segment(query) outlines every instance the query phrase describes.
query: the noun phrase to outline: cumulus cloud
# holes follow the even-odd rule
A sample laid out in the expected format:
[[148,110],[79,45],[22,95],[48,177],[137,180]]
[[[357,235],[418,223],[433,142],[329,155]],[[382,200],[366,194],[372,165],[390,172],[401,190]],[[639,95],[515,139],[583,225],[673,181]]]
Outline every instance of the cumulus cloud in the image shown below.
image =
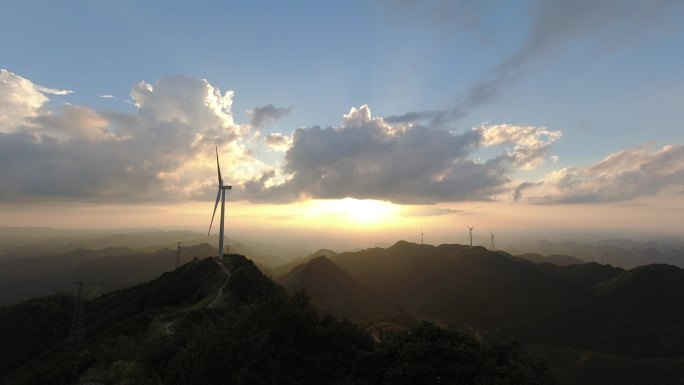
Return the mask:
[[519,126],[507,124],[481,126],[483,140],[483,144],[487,146],[498,146],[513,145],[513,149],[507,153],[513,164],[523,169],[532,169],[545,161],[546,155],[551,146],[563,134],[559,131],[551,131],[544,127],[524,126]]
[[[390,124],[381,118],[372,117],[370,108],[365,105],[350,110],[339,127],[322,128],[317,126],[295,130],[292,135],[292,142],[285,156],[285,163],[280,176],[282,183],[274,183],[268,175],[254,179],[245,185],[243,198],[255,200],[286,201],[307,198],[336,198],[379,199],[402,203],[433,203],[443,201],[488,200],[505,190],[510,181],[509,174],[517,167],[534,167],[554,139],[560,135],[542,128],[507,126],[482,126],[460,134],[418,125]],[[474,161],[470,156],[481,146],[502,146],[513,145],[513,150],[484,161]]]
[[[443,126],[449,121],[456,120],[466,116],[472,108],[488,103],[497,98],[509,84],[523,75],[529,63],[537,58],[552,55],[573,41],[584,40],[596,45],[623,44],[670,22],[679,22],[673,16],[672,8],[682,7],[682,3],[673,0],[651,1],[629,0],[607,0],[603,1],[583,0],[551,1],[531,0],[527,9],[533,27],[527,37],[513,53],[498,63],[488,74],[471,85],[456,101],[451,107],[443,110],[412,111],[401,115],[386,117],[387,122],[428,122],[433,126]],[[475,32],[486,22],[496,23],[496,10],[491,1],[474,2],[466,0],[440,0],[432,1],[403,0],[399,1],[385,1],[391,9],[406,19],[425,23],[452,31],[470,30]]]
[[[516,170],[534,168],[546,160],[548,153],[562,133],[542,127],[504,124],[486,124],[460,133],[416,124],[389,121],[372,115],[368,105],[350,109],[338,127],[312,127],[296,129],[290,137],[272,133],[264,138],[265,145],[287,151],[283,159],[274,159],[268,164],[258,159],[250,147],[256,139],[249,131],[253,124],[235,124],[231,110],[233,91],[222,92],[205,80],[183,76],[164,77],[154,83],[140,82],[132,86],[131,97],[136,107],[135,112],[101,111],[74,105],[50,107],[47,94],[29,80],[3,70],[0,79],[0,200],[69,199],[115,202],[213,199],[215,180],[214,146],[218,145],[226,182],[234,185],[233,198],[255,201],[287,202],[309,198],[338,198],[377,199],[403,203],[431,204],[450,201],[489,200],[505,192],[514,199],[541,204],[615,202],[666,192],[681,193],[684,188],[684,146],[674,145],[654,150],[648,145],[621,150],[590,167],[558,169],[540,181],[512,181]],[[480,160],[482,146],[502,149],[489,158]],[[424,211],[422,215],[459,213],[436,208]]]
[[286,151],[289,147],[291,143],[290,138],[279,133],[272,133],[268,135],[264,138],[265,144],[271,149],[277,151]]
[[261,166],[241,140],[247,135],[247,128],[234,123],[231,111],[233,91],[223,93],[203,79],[181,76],[165,77],[153,84],[141,82],[132,87],[131,96],[137,108],[135,112],[97,111],[81,106],[68,105],[53,109],[46,107],[48,99],[39,85],[3,70],[0,88],[0,160],[0,200],[22,200],[38,198],[71,199],[114,202],[183,200],[209,197],[215,177],[214,145],[219,145],[224,173],[237,180],[251,178]]
[[41,87],[35,84],[30,81],[4,69],[0,69],[0,131],[5,132],[9,132],[14,131],[17,127],[28,124],[31,118],[38,116],[43,105],[48,99],[40,89]]
[[95,141],[114,140],[119,139],[112,133],[108,131],[109,121],[94,110],[79,106],[65,105],[59,113],[51,113],[36,117],[33,121],[41,126],[40,133],[56,139],[64,140],[68,140],[72,138],[79,138],[83,140]]
[[289,114],[292,108],[278,108],[271,104],[261,107],[257,107],[247,112],[251,119],[250,123],[253,127],[260,128],[266,127],[272,124],[280,118]]
[[652,151],[652,145],[645,145],[626,149],[611,154],[596,164],[585,168],[565,168],[553,171],[530,192],[529,202],[541,204],[570,203],[595,203],[625,201],[644,196],[657,194],[672,189],[681,189],[684,185],[684,145],[669,145]]

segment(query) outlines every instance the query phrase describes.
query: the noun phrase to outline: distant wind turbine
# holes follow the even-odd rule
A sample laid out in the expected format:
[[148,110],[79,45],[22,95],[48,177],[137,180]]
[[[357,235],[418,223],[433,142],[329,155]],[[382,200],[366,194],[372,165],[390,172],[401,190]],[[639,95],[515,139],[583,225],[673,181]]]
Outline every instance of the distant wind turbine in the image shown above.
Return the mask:
[[218,153],[218,150],[216,146],[216,155],[218,175],[218,191],[214,209],[212,216],[208,233],[209,236],[211,229],[216,212],[217,207],[220,199],[221,203],[221,208],[220,229],[218,255],[218,259],[223,258],[224,248],[224,222],[225,200],[225,191],[233,188],[229,185],[224,185],[221,175]]
[[422,227],[421,228],[421,246],[424,242],[424,235]]
[[471,249],[473,247],[472,230],[477,227],[477,225],[472,227],[471,227],[466,224],[465,225],[469,230],[469,240]]
[[493,234],[493,230],[490,229],[491,239],[491,250],[493,251],[495,250],[495,246],[494,241],[495,235]]

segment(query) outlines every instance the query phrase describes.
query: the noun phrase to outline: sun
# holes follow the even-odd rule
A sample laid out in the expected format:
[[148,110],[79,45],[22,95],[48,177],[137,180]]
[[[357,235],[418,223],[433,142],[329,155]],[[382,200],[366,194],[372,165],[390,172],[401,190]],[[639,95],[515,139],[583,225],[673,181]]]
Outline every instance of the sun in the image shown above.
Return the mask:
[[341,222],[352,225],[361,225],[368,226],[384,224],[394,219],[399,211],[397,205],[385,201],[365,199],[361,200],[352,198],[345,198],[334,200],[320,200],[314,201],[309,209],[314,215],[328,218],[328,219]]

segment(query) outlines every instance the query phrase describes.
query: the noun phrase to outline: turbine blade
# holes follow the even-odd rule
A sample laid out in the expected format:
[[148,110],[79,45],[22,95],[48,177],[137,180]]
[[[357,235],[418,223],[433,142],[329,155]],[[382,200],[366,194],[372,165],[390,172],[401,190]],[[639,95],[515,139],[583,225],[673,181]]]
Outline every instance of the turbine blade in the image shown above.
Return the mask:
[[218,174],[219,186],[223,186],[222,178],[221,173],[219,161],[218,150],[216,145],[216,154],[217,166]]
[[221,193],[221,189],[219,187],[214,209],[213,211],[212,218],[210,224],[209,230],[208,231],[208,235],[209,235],[213,224],[213,220],[215,216],[217,207],[219,202]]

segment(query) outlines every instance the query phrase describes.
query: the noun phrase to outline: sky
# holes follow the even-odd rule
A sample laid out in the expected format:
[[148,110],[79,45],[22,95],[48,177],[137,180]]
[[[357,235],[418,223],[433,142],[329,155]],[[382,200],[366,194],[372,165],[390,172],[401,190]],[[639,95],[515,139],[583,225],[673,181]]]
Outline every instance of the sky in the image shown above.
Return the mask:
[[234,187],[227,195],[227,234],[248,237],[293,236],[350,238],[366,244],[402,239],[418,241],[423,230],[427,243],[466,243],[466,224],[478,226],[475,242],[486,244],[492,232],[502,239],[533,235],[584,234],[682,237],[681,220],[684,207],[684,24],[684,2],[662,0],[478,1],[232,1],[3,1],[0,22],[0,226],[38,226],[76,228],[110,228],[137,227],[207,229],[216,197],[216,147],[224,180]]

